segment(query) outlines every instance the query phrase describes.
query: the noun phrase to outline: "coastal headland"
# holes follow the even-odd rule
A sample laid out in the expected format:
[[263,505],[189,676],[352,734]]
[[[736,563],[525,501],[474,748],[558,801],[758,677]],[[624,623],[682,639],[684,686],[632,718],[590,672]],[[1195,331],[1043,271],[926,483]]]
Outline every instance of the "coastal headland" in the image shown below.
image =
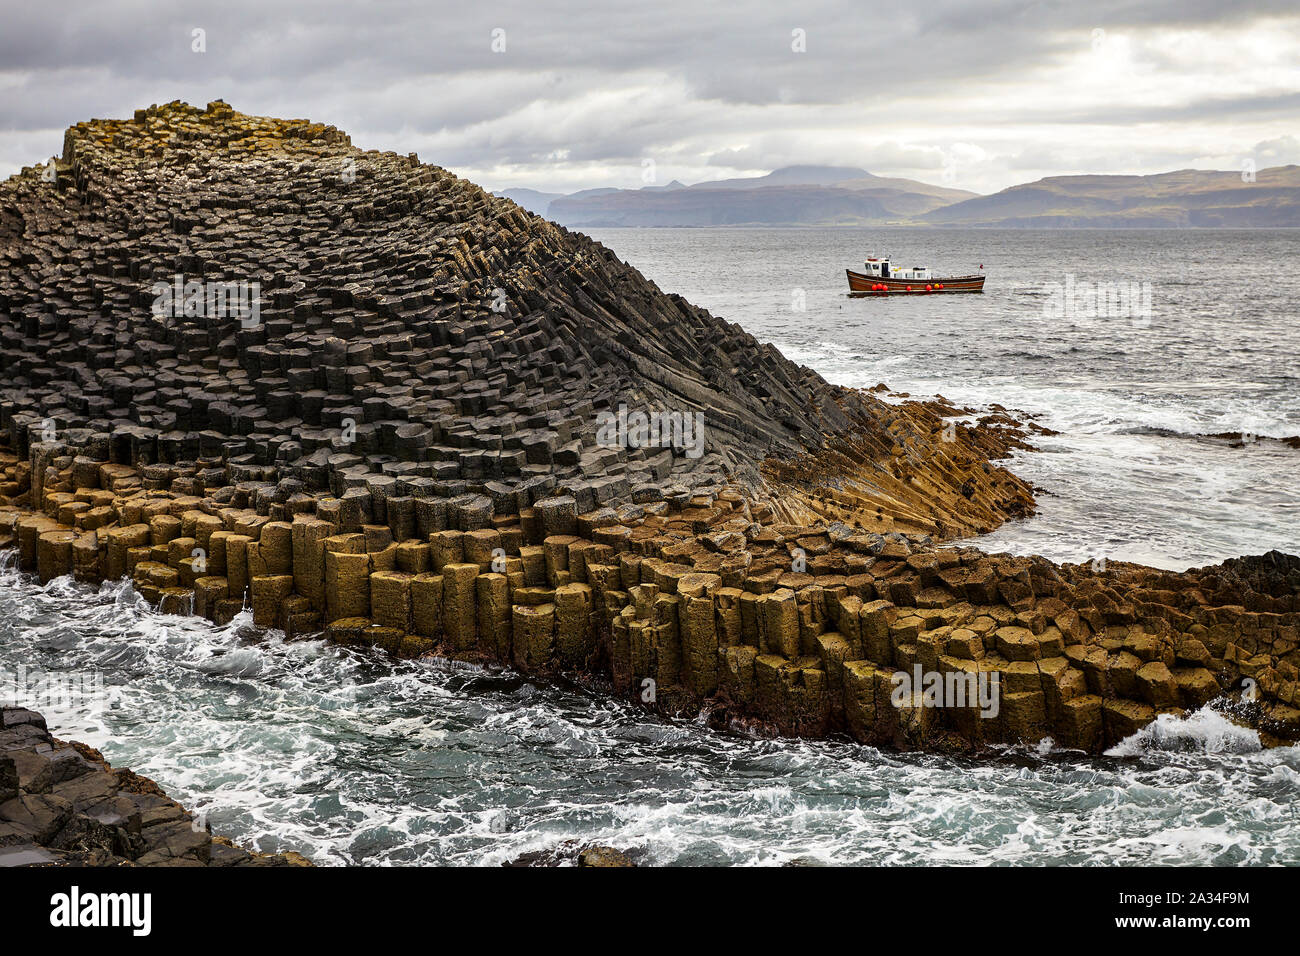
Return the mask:
[[[1238,694],[1235,712],[1272,742],[1300,738],[1300,557],[1272,552],[1178,574],[1129,564],[1057,565],[1042,558],[987,554],[958,541],[1033,513],[1033,489],[995,462],[1032,438],[1032,427],[999,412],[978,418],[941,400],[900,402],[835,386],[734,326],[660,290],[598,243],[545,221],[415,157],[358,150],[334,127],[241,115],[220,101],[201,109],[175,103],[68,129],[61,158],[0,183],[0,539],[43,582],[68,574],[89,585],[125,577],[163,611],[227,622],[248,606],[257,625],[410,657],[436,653],[604,683],[617,695],[669,716],[705,713],[714,725],[814,737],[838,734],[899,748],[965,750],[1044,739],[1096,754],[1156,719]],[[949,686],[997,684],[997,702],[900,688],[900,672]]]

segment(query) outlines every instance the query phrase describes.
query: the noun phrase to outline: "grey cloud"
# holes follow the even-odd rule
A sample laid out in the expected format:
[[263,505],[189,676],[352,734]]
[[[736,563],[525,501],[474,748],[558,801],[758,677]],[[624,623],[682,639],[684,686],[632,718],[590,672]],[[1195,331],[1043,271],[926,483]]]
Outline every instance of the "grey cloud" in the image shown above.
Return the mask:
[[[51,12],[31,3],[9,11],[0,42],[0,174],[23,164],[13,156],[50,131],[93,116],[126,116],[137,107],[178,98],[198,103],[221,97],[246,112],[305,117],[341,126],[366,148],[422,149],[422,158],[459,170],[512,169],[525,185],[544,187],[568,169],[597,163],[614,182],[645,155],[680,169],[757,170],[795,161],[864,165],[876,172],[937,169],[959,124],[1019,129],[1021,141],[990,168],[1012,168],[1016,156],[1069,156],[1069,143],[1033,143],[1041,124],[1089,127],[1144,122],[1217,122],[1245,116],[1265,124],[1297,108],[1298,95],[1263,89],[1221,100],[1179,86],[1178,63],[1139,43],[1140,62],[1164,68],[1173,100],[1155,105],[1099,100],[1059,107],[1051,89],[1036,89],[1029,78],[1087,50],[1096,28],[1113,37],[1175,27],[1240,26],[1268,16],[1295,16],[1294,4],[1269,0],[1065,3],[1030,0],[950,0],[883,11],[842,0],[812,0],[784,9],[765,2],[719,5],[673,0],[621,5],[528,2],[446,3],[234,0],[168,5],[131,0],[110,1]],[[1034,95],[1008,103],[986,91],[1004,88]],[[207,53],[191,52],[191,30],[205,29]],[[791,51],[791,30],[806,30],[807,52]],[[494,28],[505,30],[505,53],[490,49]],[[903,104],[933,121],[922,132],[905,110]],[[1248,141],[1223,143],[1224,154],[1247,149]],[[1080,129],[1077,141],[1091,145],[1096,130]]]
[[1297,137],[1288,135],[1271,140],[1257,143],[1252,151],[1259,165],[1263,167],[1281,165],[1300,164],[1300,141]]

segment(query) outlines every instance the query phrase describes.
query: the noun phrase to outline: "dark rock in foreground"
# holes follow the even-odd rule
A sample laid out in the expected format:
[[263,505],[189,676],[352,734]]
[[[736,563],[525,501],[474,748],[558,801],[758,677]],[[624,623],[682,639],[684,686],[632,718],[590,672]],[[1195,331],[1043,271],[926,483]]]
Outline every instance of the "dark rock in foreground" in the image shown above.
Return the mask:
[[528,852],[504,864],[507,867],[553,867],[569,865],[585,868],[630,868],[638,866],[627,852],[599,844],[580,844],[576,841],[566,841],[556,847]]
[[296,853],[269,855],[249,852],[209,832],[152,781],[127,770],[113,770],[98,752],[80,743],[67,743],[49,735],[43,716],[22,708],[0,708],[0,866],[48,865],[53,866],[307,866],[311,863]]

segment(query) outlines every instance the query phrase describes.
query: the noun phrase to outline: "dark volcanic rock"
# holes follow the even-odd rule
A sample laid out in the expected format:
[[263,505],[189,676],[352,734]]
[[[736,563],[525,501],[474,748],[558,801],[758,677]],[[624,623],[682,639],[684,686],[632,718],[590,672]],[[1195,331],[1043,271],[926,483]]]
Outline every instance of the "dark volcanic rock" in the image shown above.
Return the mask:
[[269,855],[251,853],[213,835],[151,781],[128,771],[114,771],[94,749],[52,738],[41,715],[19,708],[0,708],[0,849],[0,866],[31,865],[311,865],[298,854]]
[[[410,657],[436,653],[507,664],[529,675],[598,678],[620,696],[667,714],[707,714],[710,722],[813,737],[845,732],[867,743],[937,750],[1043,740],[1096,753],[1154,720],[1239,693],[1275,739],[1300,737],[1300,557],[1272,554],[1179,574],[1120,564],[1074,567],[935,545],[1032,511],[1030,488],[991,462],[1024,445],[1028,430],[998,406],[971,427],[947,400],[888,404],[872,394],[835,388],[735,327],[660,291],[605,249],[412,157],[357,151],[332,127],[239,115],[220,102],[201,111],[178,103],[69,129],[61,162],[0,184],[0,548],[15,547],[19,570],[92,584],[127,577],[153,607],[226,624],[248,606],[255,625]],[[98,756],[50,744],[38,717],[14,711],[2,715],[10,759],[0,771],[10,836],[45,851],[174,863],[230,860],[147,780],[94,770]],[[924,687],[896,697],[894,681],[919,669],[954,689],[943,701]],[[100,803],[110,812],[78,821],[82,807]]]
[[[555,225],[415,157],[358,150],[333,126],[240,115],[219,100],[203,110],[178,103],[138,111],[131,120],[96,120],[69,128],[59,162],[25,171],[0,185],[0,424],[20,458],[35,455],[34,491],[47,466],[65,455],[145,467],[144,487],[209,493],[228,482],[261,513],[284,513],[292,488],[365,498],[354,523],[420,522],[420,498],[452,498],[450,526],[472,531],[558,490],[575,497],[578,513],[624,499],[653,500],[643,489],[671,478],[693,488],[735,478],[754,485],[763,460],[835,450],[837,472],[872,471],[868,518],[881,494],[906,497],[909,475],[899,473],[893,449],[930,440],[939,423],[934,411],[902,411],[867,394],[836,388],[735,326],[660,290],[599,243]],[[974,504],[954,494],[946,521],[950,534],[990,527],[1033,503],[1028,488],[1004,472],[953,475],[945,464],[927,477],[941,488],[973,480],[989,493]],[[964,433],[959,442],[929,450],[965,472],[1006,447],[981,447]],[[670,415],[635,440],[638,415]],[[394,483],[425,480],[405,496]],[[935,518],[923,511],[915,518],[936,531]],[[620,424],[602,436],[601,415]]]
[[599,844],[580,844],[576,841],[570,840],[550,848],[527,852],[502,865],[513,868],[536,867],[555,867],[565,865],[589,868],[630,868],[638,866],[627,852]]

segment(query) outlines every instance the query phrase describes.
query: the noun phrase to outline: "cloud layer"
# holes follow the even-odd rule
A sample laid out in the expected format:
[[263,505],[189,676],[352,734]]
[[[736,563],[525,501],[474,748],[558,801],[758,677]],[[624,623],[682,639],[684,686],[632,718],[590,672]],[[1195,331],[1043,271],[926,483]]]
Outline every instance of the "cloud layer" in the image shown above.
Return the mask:
[[730,178],[797,163],[847,165],[985,192],[1048,175],[1088,172],[1157,172],[1186,167],[1238,169],[1247,158],[1262,166],[1300,161],[1294,118],[1300,110],[1300,14],[1291,2],[1052,3],[1029,0],[883,5],[808,0],[783,13],[770,3],[710,4],[664,0],[651,4],[318,2],[151,3],[109,0],[50,10],[35,4],[7,11],[0,52],[0,176],[58,152],[64,127],[90,117],[128,116],[137,107],[179,98],[199,104],[221,97],[243,112],[305,117],[341,126],[363,147],[411,151],[492,188],[527,186],[550,191],[644,184],[645,160],[652,160],[658,182]]

